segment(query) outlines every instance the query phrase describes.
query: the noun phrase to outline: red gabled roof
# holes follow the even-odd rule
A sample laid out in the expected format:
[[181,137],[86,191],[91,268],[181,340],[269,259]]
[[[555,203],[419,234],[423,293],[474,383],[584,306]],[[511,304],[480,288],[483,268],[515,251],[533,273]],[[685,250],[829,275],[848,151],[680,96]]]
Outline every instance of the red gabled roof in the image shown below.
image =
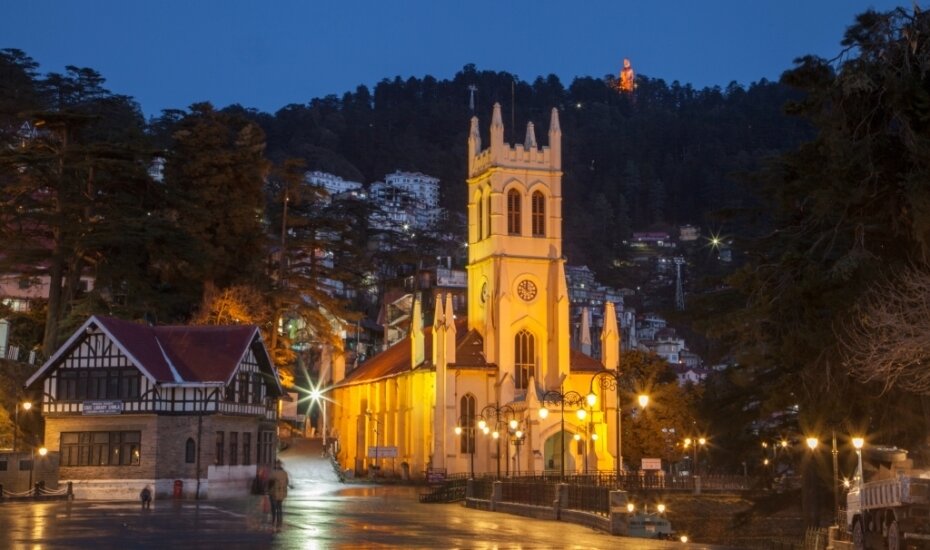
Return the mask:
[[599,361],[580,351],[572,349],[570,352],[570,372],[595,372],[604,369],[604,365]]
[[257,327],[251,325],[233,326],[154,326],[102,316],[92,316],[69,339],[27,382],[27,386],[41,378],[80,344],[86,336],[97,328],[109,336],[134,365],[154,381],[165,383],[229,383],[243,358],[251,349],[263,371],[274,373],[275,385],[280,393],[280,384],[262,342]]

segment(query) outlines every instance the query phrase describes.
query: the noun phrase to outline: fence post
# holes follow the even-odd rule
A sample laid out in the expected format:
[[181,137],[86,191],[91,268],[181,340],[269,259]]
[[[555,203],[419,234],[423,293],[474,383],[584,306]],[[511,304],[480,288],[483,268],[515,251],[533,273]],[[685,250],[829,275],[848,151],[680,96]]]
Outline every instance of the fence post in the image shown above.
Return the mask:
[[556,520],[561,520],[561,509],[567,507],[568,493],[569,484],[559,483],[556,486],[555,498],[553,502],[553,506],[554,516]]
[[490,511],[496,511],[497,505],[502,499],[502,481],[497,480],[492,483],[492,489],[490,505]]
[[694,487],[694,494],[696,495],[700,495],[701,493],[701,476],[697,475],[696,475],[694,477],[693,475]]
[[67,499],[69,500],[73,500],[73,486],[71,481],[67,481]]
[[626,508],[627,502],[627,492],[622,490],[611,490],[609,493],[609,522],[611,535],[627,535],[629,514]]

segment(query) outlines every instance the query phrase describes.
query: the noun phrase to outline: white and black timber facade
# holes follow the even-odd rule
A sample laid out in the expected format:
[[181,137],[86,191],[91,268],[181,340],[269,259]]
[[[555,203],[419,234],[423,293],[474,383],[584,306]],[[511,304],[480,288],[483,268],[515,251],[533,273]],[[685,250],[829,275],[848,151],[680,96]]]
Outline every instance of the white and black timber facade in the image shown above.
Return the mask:
[[72,481],[77,498],[136,498],[142,487],[151,484],[157,497],[173,494],[178,484],[184,498],[213,498],[246,494],[259,466],[272,464],[275,458],[278,402],[284,392],[256,326],[153,326],[96,316],[89,318],[27,383],[28,390],[42,393],[42,413],[45,418],[45,444],[49,451],[61,453],[60,482]]

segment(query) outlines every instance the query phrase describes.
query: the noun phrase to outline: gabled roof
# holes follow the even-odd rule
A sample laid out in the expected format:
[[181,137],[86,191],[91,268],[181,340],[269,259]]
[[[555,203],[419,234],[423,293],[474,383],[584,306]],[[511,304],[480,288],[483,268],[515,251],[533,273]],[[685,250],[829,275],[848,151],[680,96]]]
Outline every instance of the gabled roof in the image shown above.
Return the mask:
[[154,326],[101,316],[91,316],[27,382],[27,386],[44,377],[67,357],[89,335],[98,329],[109,337],[140,371],[153,381],[163,383],[229,383],[246,355],[251,349],[262,371],[273,374],[274,383],[270,386],[281,394],[280,381],[263,344],[258,327],[251,325],[219,326]]

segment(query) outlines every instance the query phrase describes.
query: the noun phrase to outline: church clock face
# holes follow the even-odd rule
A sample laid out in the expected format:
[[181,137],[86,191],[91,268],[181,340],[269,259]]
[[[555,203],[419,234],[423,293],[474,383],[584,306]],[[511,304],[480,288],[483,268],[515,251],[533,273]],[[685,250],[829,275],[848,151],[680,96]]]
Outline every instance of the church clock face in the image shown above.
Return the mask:
[[518,282],[517,291],[518,296],[525,301],[531,301],[537,296],[537,288],[534,282],[527,279]]
[[488,290],[488,285],[485,281],[482,285],[480,292],[480,299],[483,304],[487,301],[489,295]]

